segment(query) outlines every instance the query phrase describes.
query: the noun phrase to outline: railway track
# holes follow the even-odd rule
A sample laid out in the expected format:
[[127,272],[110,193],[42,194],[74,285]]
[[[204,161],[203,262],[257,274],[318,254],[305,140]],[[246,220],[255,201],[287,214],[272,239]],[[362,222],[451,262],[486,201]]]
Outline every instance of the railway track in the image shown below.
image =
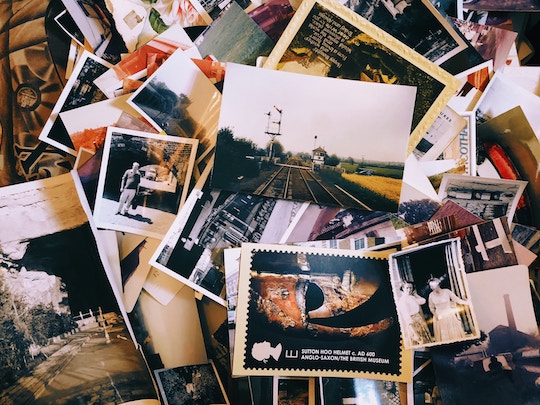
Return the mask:
[[304,168],[297,166],[292,166],[282,165],[255,191],[255,194],[270,197],[314,202],[318,204],[329,205],[335,205],[344,207],[359,206],[366,209],[370,208],[355,198],[344,190],[336,186],[331,186],[323,184],[308,168]]

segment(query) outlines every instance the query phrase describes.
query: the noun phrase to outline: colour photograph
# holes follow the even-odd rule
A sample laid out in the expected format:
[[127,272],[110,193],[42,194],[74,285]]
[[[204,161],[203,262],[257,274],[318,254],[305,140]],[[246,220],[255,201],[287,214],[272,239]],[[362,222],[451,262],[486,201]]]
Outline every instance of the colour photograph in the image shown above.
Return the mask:
[[264,67],[313,75],[382,83],[418,86],[414,107],[414,115],[410,133],[412,137],[409,146],[410,152],[442,110],[459,85],[454,77],[394,37],[340,3],[323,0],[309,0],[302,2],[284,33],[268,57]]
[[[397,212],[414,102],[415,88],[408,86],[398,86],[297,74],[228,63],[223,93],[214,166],[211,183],[214,188],[271,197],[371,210],[375,206],[384,207],[387,212]],[[385,118],[388,110],[392,111],[392,121]]]

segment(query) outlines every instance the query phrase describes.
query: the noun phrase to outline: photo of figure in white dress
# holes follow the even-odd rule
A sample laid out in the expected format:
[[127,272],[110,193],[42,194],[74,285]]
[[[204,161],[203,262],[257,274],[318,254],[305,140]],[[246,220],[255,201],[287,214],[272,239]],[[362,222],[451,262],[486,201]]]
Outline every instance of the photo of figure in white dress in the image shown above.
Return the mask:
[[464,328],[460,315],[470,303],[460,298],[451,290],[447,288],[441,288],[441,280],[438,278],[431,278],[428,283],[431,290],[428,299],[428,305],[433,317],[433,325],[434,339],[439,342],[446,341],[463,340],[467,338],[467,334]]
[[422,345],[433,342],[433,338],[426,321],[426,316],[421,306],[426,304],[426,298],[419,295],[415,289],[413,284],[409,282],[403,282],[400,288],[402,294],[397,302],[397,306],[400,318],[403,323],[404,337],[412,346]]

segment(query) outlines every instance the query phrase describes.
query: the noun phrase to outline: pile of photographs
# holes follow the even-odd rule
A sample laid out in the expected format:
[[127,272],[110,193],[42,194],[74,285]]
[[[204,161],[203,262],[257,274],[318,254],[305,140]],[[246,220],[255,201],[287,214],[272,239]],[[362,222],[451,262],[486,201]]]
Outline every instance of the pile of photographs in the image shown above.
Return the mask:
[[0,322],[0,404],[99,403],[281,405],[388,404],[534,404],[540,397],[540,258],[540,67],[526,64],[535,52],[526,35],[540,9],[538,0],[444,0],[226,0],[110,0],[23,0],[6,15],[5,74],[0,80],[0,91],[12,100],[0,109]]

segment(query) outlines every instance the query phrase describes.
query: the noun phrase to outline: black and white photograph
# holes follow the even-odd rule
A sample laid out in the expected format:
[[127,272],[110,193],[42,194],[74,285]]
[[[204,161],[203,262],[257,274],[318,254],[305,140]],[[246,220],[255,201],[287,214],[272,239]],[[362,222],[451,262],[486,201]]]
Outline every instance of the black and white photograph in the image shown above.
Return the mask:
[[442,110],[459,85],[456,78],[374,24],[340,3],[324,0],[308,0],[301,3],[286,30],[272,51],[264,65],[268,68],[312,75],[417,87],[409,148],[410,152]]
[[67,130],[58,115],[62,112],[67,111],[108,99],[92,81],[112,67],[112,65],[102,59],[87,51],[84,51],[76,65],[60,96],[57,101],[39,136],[40,140],[50,144],[76,157],[77,153]]
[[522,195],[527,185],[527,181],[517,180],[502,179],[454,174],[445,174],[442,178],[438,193],[440,199],[443,203],[447,201],[452,201],[484,220],[497,218],[505,216],[511,224]]
[[150,261],[153,266],[178,279],[217,302],[225,306],[226,279],[224,265],[223,249],[238,246],[244,242],[270,242],[277,243],[287,227],[290,218],[295,214],[297,206],[295,202],[246,194],[215,190],[205,187],[201,190],[194,189],[165,237]]
[[411,351],[404,350],[389,276],[387,255],[339,249],[328,249],[268,244],[242,243],[241,250],[232,375],[267,375],[301,377],[352,377],[397,381],[410,381]]
[[95,227],[89,220],[89,208],[79,201],[80,187],[73,172],[63,175],[0,189],[0,214],[2,225],[0,232],[0,283],[2,287],[0,319],[2,324],[0,331],[2,346],[0,353],[0,402],[15,404],[89,403],[121,403],[144,399],[153,401],[148,404],[158,404],[157,394],[143,358],[137,349],[125,311],[119,300],[119,294],[112,286],[112,274]]
[[459,238],[453,238],[421,246],[408,249],[390,255],[389,260],[392,287],[405,347],[410,348],[427,347],[478,338],[480,334],[472,304],[465,274]]
[[188,365],[171,368],[165,368],[154,370],[160,392],[165,405],[229,405],[229,401],[224,390],[221,380],[220,380],[213,363],[205,363],[207,364]]
[[208,161],[215,145],[217,132],[221,98],[220,92],[189,57],[179,48],[138,88],[127,101],[133,107],[159,131],[171,136],[176,136],[198,140],[197,161],[194,170],[195,180],[199,177]]
[[197,148],[197,140],[163,135],[112,127],[108,127],[103,153],[94,212],[94,217],[98,226],[108,229],[129,232],[160,239],[166,234],[187,196]]
[[438,65],[456,55],[467,47],[466,41],[456,33],[449,22],[445,20],[429,0],[396,0],[392,1],[370,0],[363,0],[357,1],[351,0],[341,1],[344,5],[385,31],[389,33],[414,50]]
[[[211,184],[215,188],[270,197],[371,210],[373,206],[385,207],[388,212],[396,212],[401,190],[404,163],[406,158],[415,92],[413,87],[312,76],[228,63],[223,93],[214,168]],[[392,121],[384,118],[387,110],[393,110]]]
[[533,404],[538,402],[540,391],[538,384],[540,373],[538,367],[540,343],[529,279],[529,271],[527,266],[509,266],[468,274],[467,277],[481,333],[480,338],[473,342],[432,348],[432,360],[441,399],[445,405],[456,405],[465,403],[516,404]]

